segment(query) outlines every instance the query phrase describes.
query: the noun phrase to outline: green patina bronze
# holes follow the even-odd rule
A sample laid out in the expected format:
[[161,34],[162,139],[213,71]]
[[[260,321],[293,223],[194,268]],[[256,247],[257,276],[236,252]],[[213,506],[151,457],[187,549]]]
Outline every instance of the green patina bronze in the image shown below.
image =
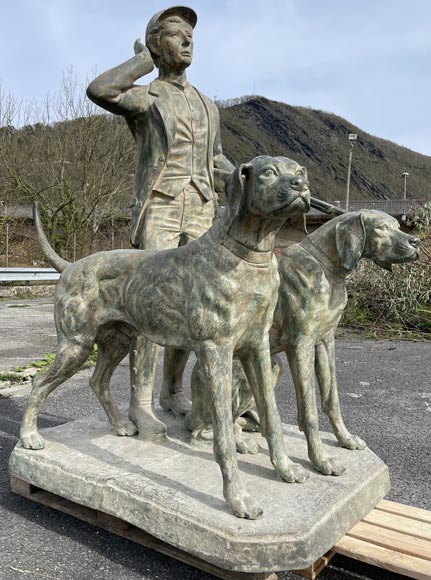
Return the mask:
[[[117,434],[147,438],[166,434],[166,425],[154,413],[152,396],[158,345],[166,346],[164,376],[160,399],[162,408],[184,417],[196,440],[212,428],[215,457],[222,471],[224,496],[235,516],[254,519],[262,514],[261,504],[250,496],[241,479],[235,452],[254,453],[259,449],[242,438],[241,428],[260,429],[267,441],[270,458],[278,475],[287,482],[304,482],[308,476],[302,467],[288,459],[274,393],[279,368],[271,362],[271,354],[286,351],[297,391],[299,423],[307,438],[309,457],[319,472],[338,475],[344,467],[326,455],[319,436],[314,386],[316,372],[324,406],[340,444],[351,449],[364,447],[362,440],[348,433],[340,413],[335,375],[334,334],[346,302],[345,279],[362,257],[373,259],[381,265],[412,260],[418,256],[418,240],[399,231],[393,219],[378,212],[360,212],[339,216],[285,252],[277,262],[274,254],[275,236],[287,218],[301,216],[313,205],[330,213],[341,213],[331,206],[310,197],[307,173],[296,161],[283,157],[260,156],[236,169],[224,156],[220,145],[219,113],[212,102],[186,81],[186,68],[191,64],[196,13],[187,7],[173,7],[153,15],[147,27],[145,45],[137,39],[134,57],[97,77],[88,87],[88,96],[101,107],[124,117],[137,143],[137,162],[132,203],[131,241],[135,249],[96,253],[71,265],[56,254],[45,237],[36,206],[35,224],[46,259],[62,273],[56,290],[55,311],[59,348],[50,371],[35,379],[21,426],[21,445],[31,450],[45,447],[37,429],[37,416],[46,397],[81,368],[97,343],[97,364],[90,383]],[[130,353],[131,391],[129,418],[124,418],[111,397],[109,386],[113,370]],[[182,375],[190,350],[198,357],[192,383],[193,410],[182,392]],[[227,210],[217,219],[217,193],[227,193]],[[144,87],[135,82],[158,67],[159,77]]]
[[288,216],[303,214],[310,206],[308,182],[303,167],[288,158],[261,156],[235,170],[229,182],[227,211],[221,220],[217,220],[203,236],[182,247],[165,250],[120,250],[97,253],[70,264],[59,257],[47,242],[36,211],[35,220],[41,245],[47,260],[62,273],[56,289],[55,315],[59,344],[57,355],[48,373],[34,381],[21,428],[21,443],[26,448],[41,449],[44,443],[37,430],[37,417],[41,406],[50,392],[76,373],[82,366],[97,342],[98,348],[97,364],[90,384],[119,435],[133,435],[136,429],[135,423],[123,419],[110,395],[109,383],[113,372],[141,334],[156,344],[194,352],[205,376],[213,419],[215,457],[222,471],[224,496],[236,516],[254,519],[262,514],[262,508],[249,494],[242,483],[238,467],[231,404],[231,383],[233,356],[239,356],[256,401],[263,432],[268,442],[271,460],[277,473],[288,482],[304,482],[307,476],[302,467],[290,461],[285,450],[282,428],[275,400],[271,376],[270,348],[268,334],[277,300],[279,277],[274,250],[276,234]]
[[[360,438],[349,433],[342,418],[338,395],[334,342],[335,332],[347,303],[346,281],[362,258],[370,259],[383,268],[391,269],[392,264],[409,262],[419,257],[419,239],[401,231],[396,219],[380,211],[362,210],[337,216],[306,237],[301,243],[292,245],[283,251],[278,260],[280,283],[270,336],[273,382],[275,387],[281,367],[276,353],[286,352],[294,383],[297,397],[299,427],[306,435],[309,457],[316,470],[328,475],[340,475],[345,467],[326,453],[319,433],[315,386],[315,377],[319,386],[323,410],[330,420],[335,435],[341,446],[352,450],[365,448],[365,444]],[[236,361],[233,368],[232,412],[235,424],[236,449],[242,453],[255,453],[259,450],[243,437],[241,425],[246,430],[258,430],[258,421],[243,418],[256,405],[242,366]],[[208,396],[205,388],[205,379],[198,365],[192,373],[192,412],[186,416],[186,423],[196,441],[212,438]]]
[[[209,229],[216,212],[218,192],[224,192],[225,181],[235,168],[223,154],[220,139],[219,114],[213,102],[186,81],[186,70],[192,62],[193,48],[193,29],[198,18],[192,9],[184,7],[173,7],[156,13],[150,20],[146,29],[145,46],[139,38],[134,45],[135,56],[96,78],[88,87],[87,94],[93,101],[110,112],[124,116],[136,142],[138,155],[132,204],[131,244],[137,248],[162,250],[181,246],[199,237]],[[138,337],[131,350],[132,387],[130,416],[142,434],[165,433],[166,427],[153,413],[152,399],[158,347],[142,337]],[[167,349],[165,356],[165,372],[160,397],[161,407],[182,416],[190,410],[190,404],[182,392],[182,370],[187,361],[187,353]],[[152,71],[155,65],[159,70],[158,78],[146,86],[137,86],[134,82]]]

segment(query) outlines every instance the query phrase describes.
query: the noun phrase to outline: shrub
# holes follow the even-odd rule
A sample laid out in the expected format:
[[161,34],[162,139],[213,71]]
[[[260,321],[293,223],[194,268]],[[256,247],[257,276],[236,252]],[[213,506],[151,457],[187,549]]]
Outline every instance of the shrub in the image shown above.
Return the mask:
[[342,321],[344,325],[365,329],[371,335],[382,335],[406,338],[431,338],[431,204],[428,203],[413,214],[409,220],[409,225],[414,227],[415,233],[421,237],[421,257],[417,262],[401,265],[395,265],[392,273],[381,269],[372,262],[363,261],[350,279],[348,284],[349,298],[348,306]]

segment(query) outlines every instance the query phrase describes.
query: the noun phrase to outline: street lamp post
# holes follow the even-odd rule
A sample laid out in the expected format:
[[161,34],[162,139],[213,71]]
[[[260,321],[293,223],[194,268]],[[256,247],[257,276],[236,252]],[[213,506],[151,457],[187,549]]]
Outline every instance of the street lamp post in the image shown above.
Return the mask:
[[407,197],[407,177],[409,177],[409,173],[408,172],[404,172],[403,171],[402,176],[404,179],[403,196],[404,201],[406,201]]
[[349,205],[350,185],[351,167],[352,163],[352,159],[354,142],[357,140],[357,134],[349,134],[348,137],[351,147],[350,146],[348,165],[347,183],[346,196],[346,212],[349,211]]

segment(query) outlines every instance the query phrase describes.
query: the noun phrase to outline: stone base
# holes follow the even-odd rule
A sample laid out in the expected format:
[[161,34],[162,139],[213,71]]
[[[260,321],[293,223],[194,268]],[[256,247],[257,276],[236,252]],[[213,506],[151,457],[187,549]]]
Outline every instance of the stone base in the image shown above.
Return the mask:
[[338,477],[322,475],[314,471],[308,460],[304,436],[294,427],[285,425],[285,438],[290,457],[308,469],[310,476],[305,484],[287,484],[277,477],[271,465],[266,443],[259,434],[249,434],[259,440],[263,450],[256,456],[239,456],[239,463],[247,489],[260,503],[264,510],[263,518],[254,521],[242,520],[232,515],[223,498],[221,473],[213,457],[212,450],[192,447],[182,421],[160,410],[158,414],[168,427],[169,437],[158,443],[136,438],[116,437],[103,415],[96,415],[42,431],[46,441],[45,449],[37,451],[23,449],[18,445],[10,456],[10,475],[80,504],[117,517],[180,549],[224,569],[248,572],[265,572],[306,568],[330,549],[351,527],[365,516],[389,490],[390,485],[387,466],[370,450],[350,451],[339,448],[332,434],[323,433],[323,440],[331,455],[346,466],[346,472]]

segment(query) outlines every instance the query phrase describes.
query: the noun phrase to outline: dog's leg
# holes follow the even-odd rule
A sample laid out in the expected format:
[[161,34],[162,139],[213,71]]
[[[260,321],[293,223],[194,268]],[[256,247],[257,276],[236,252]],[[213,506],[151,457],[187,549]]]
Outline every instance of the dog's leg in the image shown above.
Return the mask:
[[335,363],[335,347],[333,337],[332,340],[319,344],[316,348],[316,373],[319,385],[323,410],[330,420],[334,433],[341,446],[352,450],[366,448],[366,443],[356,436],[350,434],[347,429],[342,418],[338,394]]
[[[253,441],[249,438],[245,438],[243,434],[244,424],[248,430],[260,431],[260,426],[252,419],[241,416],[255,404],[242,365],[238,360],[234,360],[232,371],[232,415],[234,419],[234,429],[236,449],[241,454],[255,454],[259,452],[259,445],[257,441]],[[192,443],[207,442],[214,440],[212,425],[211,406],[210,395],[208,390],[206,373],[198,361],[193,370],[191,379],[192,401],[192,411],[184,417],[186,426],[192,433]],[[258,420],[257,413],[254,413],[256,420]]]
[[[233,371],[233,386],[237,381],[241,402],[240,400],[241,407],[238,413],[239,416],[235,422],[244,432],[258,432],[261,430],[260,425],[260,419],[258,414],[253,408],[255,404],[254,398],[251,392],[251,389],[245,374],[242,364],[236,365],[234,360]],[[283,372],[282,365],[279,357],[276,354],[271,356],[272,374],[272,383],[274,390]]]
[[[242,364],[238,359],[234,359],[232,374],[233,412],[234,418],[236,417],[235,423],[242,431],[251,432],[260,432],[260,420],[258,415],[254,408],[256,404]],[[278,375],[278,371],[273,368],[273,381],[275,386]]]
[[129,412],[129,418],[136,426],[141,437],[148,435],[162,435],[167,433],[166,425],[155,416],[153,408],[153,391],[159,346],[142,336],[138,336],[132,343],[130,353],[131,393]]
[[89,381],[90,385],[106,413],[110,422],[119,436],[132,436],[138,431],[133,423],[122,417],[117,405],[113,401],[109,387],[111,378],[114,371],[130,350],[131,338],[119,332],[110,330],[106,332],[101,332],[97,338],[97,363],[93,374]]
[[255,454],[259,453],[260,449],[258,441],[254,440],[250,437],[244,437],[242,427],[239,418],[234,422],[234,430],[236,449],[238,453],[245,454]]
[[167,411],[171,411],[175,416],[183,416],[188,414],[191,410],[191,404],[183,392],[182,385],[183,372],[189,356],[189,352],[180,349],[166,348],[164,357],[163,380],[160,396],[160,404],[163,409]]
[[232,349],[230,345],[218,347],[208,345],[201,348],[197,355],[199,361],[204,369],[211,397],[214,437],[214,454],[222,472],[223,482],[223,493],[227,502],[236,516],[242,518],[255,519],[261,516],[263,511],[254,501],[247,492],[241,480],[236,454],[231,403]]
[[262,434],[267,439],[271,460],[278,474],[286,481],[290,483],[296,482],[301,483],[307,479],[308,475],[301,466],[292,462],[288,457],[285,447],[281,420],[278,411],[272,381],[271,360],[269,346],[269,342],[266,337],[263,342],[255,348],[251,347],[240,353],[240,358],[254,395],[260,417]]
[[306,437],[308,449],[308,455],[316,470],[326,475],[339,475],[344,471],[344,467],[339,464],[325,453],[319,431],[315,387],[314,351],[315,347],[314,340],[303,340],[298,344],[290,345],[286,352],[288,357],[290,367],[299,403],[298,407],[302,408],[303,420],[302,428]]
[[37,418],[41,407],[46,398],[53,390],[75,374],[81,367],[88,357],[93,347],[94,341],[88,339],[83,342],[74,342],[68,341],[61,344],[51,367],[45,374],[40,377],[35,377],[32,390],[30,394],[24,414],[21,426],[20,435],[21,444],[26,448],[31,449],[42,449],[44,446],[44,441],[37,431]]
[[[233,369],[232,385],[233,395],[233,413],[236,418],[234,422],[236,446],[239,453],[246,454],[255,454],[259,452],[260,448],[258,441],[253,439],[244,437],[243,432],[259,432],[261,428],[259,415],[253,408],[256,404],[242,364],[238,360],[234,360]],[[282,373],[282,366],[279,358],[276,354],[271,357],[272,373],[271,378],[274,390]],[[235,393],[237,393],[237,403],[235,406]]]

